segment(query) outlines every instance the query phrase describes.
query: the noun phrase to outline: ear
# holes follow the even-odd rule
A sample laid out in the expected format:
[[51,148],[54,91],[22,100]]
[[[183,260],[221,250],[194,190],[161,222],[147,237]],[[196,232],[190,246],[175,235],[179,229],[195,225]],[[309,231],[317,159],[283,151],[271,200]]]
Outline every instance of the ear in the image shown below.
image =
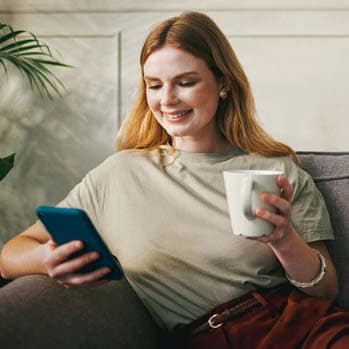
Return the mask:
[[224,77],[219,78],[218,82],[219,90],[219,91],[223,90],[227,92],[230,91],[231,87],[231,83],[230,79],[227,79],[227,78],[223,76]]

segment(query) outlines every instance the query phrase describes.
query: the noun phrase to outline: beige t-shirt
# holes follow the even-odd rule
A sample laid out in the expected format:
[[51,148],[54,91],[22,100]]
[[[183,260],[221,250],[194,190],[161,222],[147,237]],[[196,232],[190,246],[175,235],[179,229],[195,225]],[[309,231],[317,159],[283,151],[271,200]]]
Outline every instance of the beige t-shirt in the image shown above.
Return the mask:
[[121,151],[111,156],[89,173],[58,206],[82,208],[86,211],[112,252],[119,260],[129,282],[159,324],[170,329],[180,323],[187,323],[206,313],[211,308],[258,287],[270,287],[286,282],[283,269],[268,245],[232,234],[223,180],[223,171],[235,169],[270,169],[283,171],[295,189],[292,204],[292,225],[306,242],[334,238],[324,201],[309,175],[286,157],[270,158],[248,155],[233,147],[226,154],[211,154],[178,152],[174,155],[159,157],[159,150],[152,151],[148,157],[140,151]]

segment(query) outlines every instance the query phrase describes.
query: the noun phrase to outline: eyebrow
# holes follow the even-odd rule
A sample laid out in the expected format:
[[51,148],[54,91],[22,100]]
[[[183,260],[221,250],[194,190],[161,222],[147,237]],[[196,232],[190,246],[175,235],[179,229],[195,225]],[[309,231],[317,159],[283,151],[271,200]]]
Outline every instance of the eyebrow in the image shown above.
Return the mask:
[[[181,74],[175,76],[174,79],[177,79],[185,77],[189,75],[199,75],[199,73],[194,71],[188,71],[190,72],[185,72]],[[144,79],[147,80],[151,81],[152,80],[160,80],[159,78],[150,76],[144,76]]]

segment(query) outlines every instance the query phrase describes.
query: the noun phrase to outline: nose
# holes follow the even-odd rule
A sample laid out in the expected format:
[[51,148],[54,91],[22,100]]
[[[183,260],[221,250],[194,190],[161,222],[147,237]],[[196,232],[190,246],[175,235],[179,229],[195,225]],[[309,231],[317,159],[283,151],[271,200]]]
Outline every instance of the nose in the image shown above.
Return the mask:
[[161,105],[165,106],[177,104],[178,102],[178,96],[175,88],[174,88],[170,86],[164,86],[162,90],[161,100],[160,101]]

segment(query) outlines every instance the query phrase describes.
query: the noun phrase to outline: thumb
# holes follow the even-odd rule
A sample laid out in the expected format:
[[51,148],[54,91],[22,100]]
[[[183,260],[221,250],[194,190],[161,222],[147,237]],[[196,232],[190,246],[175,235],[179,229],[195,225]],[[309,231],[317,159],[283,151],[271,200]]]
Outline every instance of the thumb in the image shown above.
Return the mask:
[[47,243],[50,247],[55,248],[58,246],[56,242],[51,238],[47,241]]

